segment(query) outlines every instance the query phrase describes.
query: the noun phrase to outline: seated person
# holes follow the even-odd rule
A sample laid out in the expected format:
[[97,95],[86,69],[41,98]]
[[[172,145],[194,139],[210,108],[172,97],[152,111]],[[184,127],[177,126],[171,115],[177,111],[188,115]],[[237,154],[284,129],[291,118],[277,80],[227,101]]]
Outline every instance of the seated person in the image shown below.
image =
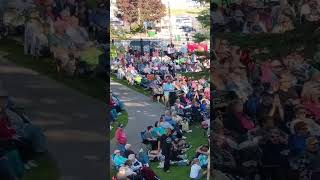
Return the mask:
[[163,136],[161,135],[165,134],[165,128],[164,128],[160,126],[158,120],[155,124],[155,126],[152,130],[153,136],[158,137]]
[[200,111],[203,112],[207,110],[207,101],[205,99],[201,101],[200,107]]
[[125,150],[123,155],[124,155],[125,158],[129,158],[127,157],[131,154],[135,154],[131,149],[131,144],[126,144],[125,146]]
[[171,125],[173,124],[168,123],[170,122],[165,121],[163,117],[161,117],[159,122],[159,126],[165,129],[169,128],[169,129],[173,130],[175,128]]
[[137,160],[134,154],[130,154],[128,158],[132,163],[131,169],[135,172],[138,172],[142,167],[142,163]]
[[122,156],[121,157],[120,150],[115,150],[113,155],[112,160],[113,164],[117,167],[121,167],[128,159]]
[[294,127],[295,131],[296,132],[289,137],[289,142],[288,142],[290,150],[290,154],[294,155],[298,155],[305,151],[306,145],[306,140],[310,135],[308,127],[306,123],[302,121],[297,123],[296,123]]
[[201,179],[206,173],[205,171],[203,172],[202,173],[202,168],[201,168],[199,159],[195,158],[192,162],[191,164],[191,168],[189,177],[192,179],[197,180]]
[[36,165],[32,159],[33,158],[36,151],[34,150],[36,150],[32,145],[33,141],[32,140],[34,139],[29,139],[29,137],[25,137],[18,135],[17,131],[12,127],[11,127],[9,118],[4,108],[0,106],[0,137],[1,141],[14,145],[14,149],[18,151],[19,152],[19,156],[24,164],[24,168],[28,171],[31,167],[35,167]]
[[53,54],[54,58],[58,60],[58,64],[60,65],[63,70],[70,70],[67,72],[74,72],[75,68],[75,63],[74,61],[70,61],[70,54],[72,54],[76,57],[79,57],[80,55],[75,46],[70,39],[70,37],[65,34],[65,28],[63,23],[58,23],[56,24],[55,25],[55,30],[56,30],[54,34],[50,35],[48,39],[49,43],[50,50]]
[[[287,165],[288,167],[287,157],[288,153],[289,153],[286,140],[281,137],[281,132],[277,129],[272,129],[270,135],[266,137],[266,142],[260,145],[262,152],[263,177],[267,179],[267,178],[283,180],[286,178],[283,176],[285,173]],[[270,173],[270,172],[274,172],[275,173]]]
[[122,179],[132,180],[136,179],[141,179],[141,177],[139,178],[139,175],[131,169],[132,165],[132,162],[130,160],[126,160],[124,164],[124,166],[120,167],[118,172],[117,174],[117,178]]
[[313,179],[315,180],[320,178],[320,164],[319,166],[320,158],[320,154],[318,146],[319,146],[319,142],[318,138],[314,137],[310,137],[306,140],[307,150],[304,154],[309,161],[309,162],[308,166],[312,172],[311,179],[313,180]]
[[79,49],[84,49],[88,48],[93,45],[93,43],[89,41],[89,38],[88,34],[85,29],[79,26],[79,21],[77,18],[73,17],[72,18],[70,22],[70,26],[67,26],[66,31],[66,35],[68,35],[72,41],[76,46]]
[[152,148],[152,150],[158,149],[157,148],[157,139],[155,135],[154,137],[153,130],[153,126],[149,126],[148,125],[147,130],[144,134],[144,143],[146,144],[150,144]]
[[173,120],[171,115],[171,111],[170,110],[166,110],[165,113],[165,115],[163,117],[165,121],[169,123],[174,127],[176,126],[176,122],[174,121]]
[[172,113],[172,120],[176,122],[177,125],[181,126],[183,120],[181,116],[180,118],[179,114],[178,116],[177,113],[178,112],[174,111]]

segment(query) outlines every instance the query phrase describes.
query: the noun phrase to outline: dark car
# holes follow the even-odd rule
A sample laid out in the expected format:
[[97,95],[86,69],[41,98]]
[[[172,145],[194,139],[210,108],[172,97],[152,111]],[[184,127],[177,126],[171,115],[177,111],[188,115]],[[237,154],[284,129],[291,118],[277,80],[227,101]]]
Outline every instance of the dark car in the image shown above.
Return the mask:
[[[142,43],[143,47],[146,48],[150,49],[151,48],[155,49],[156,48],[160,49],[165,50],[166,46],[168,43],[168,42],[157,40],[143,40]],[[129,43],[129,47],[136,50],[140,51],[141,45],[141,41],[139,40],[133,40]]]
[[183,26],[179,29],[181,29],[185,32],[188,33],[195,32],[197,31],[193,28],[189,26]]

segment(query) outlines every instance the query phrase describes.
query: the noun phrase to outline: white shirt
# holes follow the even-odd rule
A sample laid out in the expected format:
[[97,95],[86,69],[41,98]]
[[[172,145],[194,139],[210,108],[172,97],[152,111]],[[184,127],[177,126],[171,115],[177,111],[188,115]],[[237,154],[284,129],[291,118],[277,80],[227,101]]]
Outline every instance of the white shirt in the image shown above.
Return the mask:
[[201,168],[198,164],[194,164],[191,166],[190,177],[191,178],[197,178],[199,175]]

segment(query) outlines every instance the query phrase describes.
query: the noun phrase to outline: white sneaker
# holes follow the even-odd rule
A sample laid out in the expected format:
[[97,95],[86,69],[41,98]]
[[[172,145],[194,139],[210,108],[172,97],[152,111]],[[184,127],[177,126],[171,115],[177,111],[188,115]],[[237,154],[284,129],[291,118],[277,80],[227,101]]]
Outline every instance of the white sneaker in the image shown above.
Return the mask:
[[32,160],[28,162],[28,165],[31,167],[38,167],[38,165],[34,162],[36,161]]
[[190,133],[193,132],[191,131],[193,130],[189,130],[185,132]]
[[187,137],[183,136],[182,138],[183,140],[187,139]]
[[30,170],[31,168],[28,164],[24,164],[24,169],[26,170]]

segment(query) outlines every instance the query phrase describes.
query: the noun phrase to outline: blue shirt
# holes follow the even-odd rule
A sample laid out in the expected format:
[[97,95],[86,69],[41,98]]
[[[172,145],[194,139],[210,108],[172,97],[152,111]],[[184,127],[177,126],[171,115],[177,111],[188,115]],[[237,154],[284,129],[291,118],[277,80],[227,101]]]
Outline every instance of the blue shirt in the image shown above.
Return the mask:
[[200,107],[201,112],[202,111],[206,111],[206,104],[201,104]]
[[159,136],[158,134],[159,132],[160,136],[162,135],[165,134],[165,129],[162,127],[154,127],[152,132],[155,137],[158,137]]
[[170,92],[173,92],[174,90],[174,86],[170,83],[166,83],[163,85],[164,95],[167,96],[168,96]]
[[293,155],[297,155],[304,152],[306,149],[306,140],[308,137],[299,136],[294,134],[295,135],[290,136],[289,139],[289,146],[290,150]]

